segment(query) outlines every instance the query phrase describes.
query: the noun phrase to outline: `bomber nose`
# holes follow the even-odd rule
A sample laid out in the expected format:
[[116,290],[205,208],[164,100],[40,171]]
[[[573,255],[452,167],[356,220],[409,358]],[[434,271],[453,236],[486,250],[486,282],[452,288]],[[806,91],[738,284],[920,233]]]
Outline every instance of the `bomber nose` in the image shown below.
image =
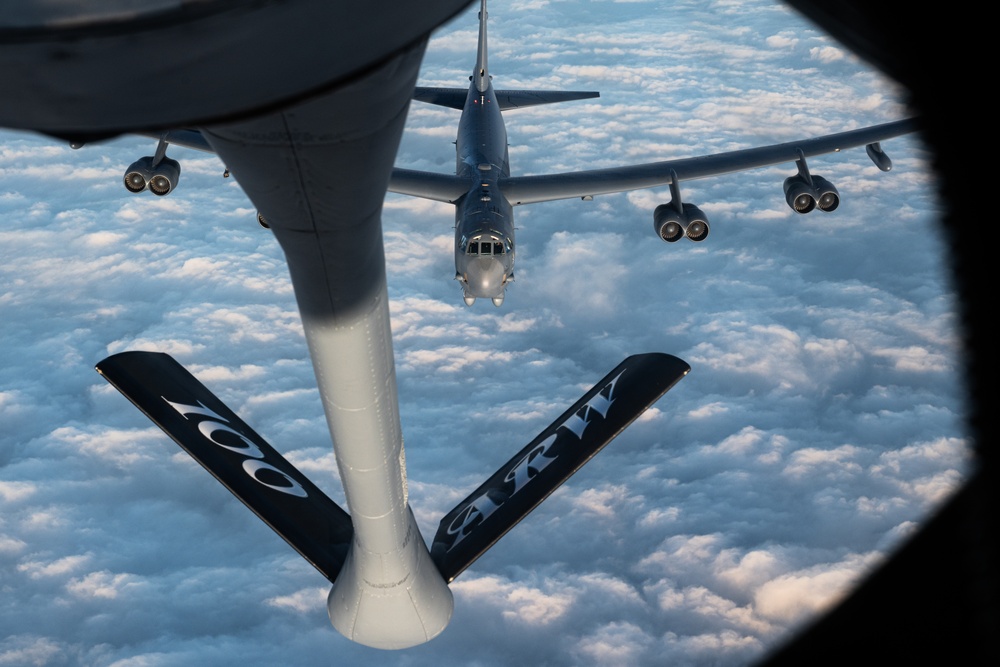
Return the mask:
[[503,292],[504,271],[501,262],[491,257],[478,257],[469,262],[466,270],[467,292],[476,297],[491,298],[497,296]]

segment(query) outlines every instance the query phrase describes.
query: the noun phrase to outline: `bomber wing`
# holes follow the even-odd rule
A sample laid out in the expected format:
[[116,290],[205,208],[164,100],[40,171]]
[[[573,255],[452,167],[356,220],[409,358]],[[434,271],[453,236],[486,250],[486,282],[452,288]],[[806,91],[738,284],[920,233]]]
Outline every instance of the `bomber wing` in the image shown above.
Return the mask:
[[[854,147],[876,145],[881,141],[914,132],[918,129],[918,119],[910,118],[844,132],[778,144],[702,156],[620,167],[551,174],[508,177],[500,181],[501,190],[510,204],[517,205],[580,197],[587,197],[673,184],[672,173],[680,181],[692,180],[784,163],[793,163],[800,159],[837,152]],[[453,174],[394,168],[388,188],[390,192],[454,204],[467,191],[468,183]],[[179,129],[146,136],[163,140],[170,144],[211,152],[211,148],[199,131],[191,129]],[[868,151],[879,168],[887,171],[891,164],[880,150]],[[549,91],[545,94],[570,96],[584,93],[573,91]],[[535,102],[539,104],[583,98],[564,97]],[[518,91],[527,94],[542,94],[537,91]],[[425,89],[425,91],[445,91],[449,89]]]
[[[468,191],[468,182],[452,174],[448,174],[396,168],[392,171],[388,191],[452,204]],[[168,144],[214,153],[211,147],[200,131],[193,129],[177,129],[158,133],[144,133],[140,135],[164,141]],[[463,97],[467,91],[462,91]]]
[[[501,190],[509,202],[515,205],[620,192],[672,184],[672,172],[678,181],[696,179],[789,162],[793,163],[801,158],[837,152],[843,149],[872,144],[915,131],[918,124],[917,119],[911,118],[840,133],[785,143],[703,156],[621,167],[544,175],[509,177],[500,181]],[[884,171],[890,166],[886,159],[882,164],[877,163]]]
[[[397,168],[392,171],[388,191],[452,204],[468,191],[468,183],[453,174],[446,174]],[[200,131],[193,129],[177,129],[158,133],[144,133],[140,135],[164,141],[168,144],[214,153],[211,147]]]

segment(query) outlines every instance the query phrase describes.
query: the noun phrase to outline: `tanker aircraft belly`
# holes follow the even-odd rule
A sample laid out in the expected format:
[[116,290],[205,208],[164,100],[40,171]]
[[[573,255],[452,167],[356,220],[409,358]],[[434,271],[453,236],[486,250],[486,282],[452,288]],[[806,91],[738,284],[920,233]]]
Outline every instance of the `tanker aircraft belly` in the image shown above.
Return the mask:
[[[494,90],[488,66],[486,0],[480,0],[478,54],[468,90],[415,87],[428,29],[453,14],[466,0],[431,0],[416,11],[393,14],[394,44],[327,80],[302,79],[273,98],[238,78],[229,83],[250,96],[236,108],[219,107],[199,116],[198,99],[227,99],[211,87],[220,77],[184,78],[198,63],[166,68],[178,77],[162,85],[186,86],[183,104],[159,106],[156,118],[143,125],[132,113],[102,114],[124,92],[104,89],[77,116],[57,88],[38,87],[33,76],[22,87],[34,97],[26,112],[0,103],[0,120],[75,141],[133,130],[159,139],[155,155],[139,159],[126,170],[123,184],[132,193],[168,194],[177,186],[181,165],[165,155],[170,143],[216,152],[258,210],[259,221],[271,229],[285,253],[350,513],[337,506],[186,370],[165,354],[129,351],[101,361],[97,370],[333,583],[327,605],[332,625],[349,639],[377,648],[402,648],[426,642],[445,629],[455,604],[448,584],[689,371],[687,363],[663,353],[628,357],[442,519],[429,549],[409,507],[389,315],[380,207],[386,190],[452,203],[456,206],[455,267],[466,305],[484,297],[501,306],[514,273],[515,243],[512,209],[519,204],[669,185],[672,199],[654,210],[654,232],[665,241],[705,239],[709,230],[707,218],[696,206],[681,201],[679,181],[785,162],[797,166],[784,185],[788,204],[798,212],[836,209],[840,193],[826,180],[810,173],[805,158],[862,144],[884,172],[892,165],[878,142],[915,130],[911,120],[762,148],[627,167],[540,176],[512,177],[502,110],[596,97],[597,92]],[[69,56],[51,66],[66,80],[104,81],[107,53],[126,52],[134,42],[127,19],[99,25],[85,41],[75,15],[73,26],[53,36],[41,29],[23,32],[16,43],[0,45],[0,64],[24,60],[26,51],[49,49],[49,39],[62,40]],[[454,175],[392,168],[410,99],[461,109]],[[212,24],[225,3],[208,0],[156,24],[140,16],[135,27],[150,39],[183,40],[188,22]],[[319,0],[289,0],[285,3],[250,3],[241,16],[259,33],[241,24],[233,39],[267,35],[276,12],[284,20],[303,6],[315,12],[340,11]],[[389,0],[378,0],[365,16],[374,21]],[[126,91],[130,102],[145,100],[134,91]]]

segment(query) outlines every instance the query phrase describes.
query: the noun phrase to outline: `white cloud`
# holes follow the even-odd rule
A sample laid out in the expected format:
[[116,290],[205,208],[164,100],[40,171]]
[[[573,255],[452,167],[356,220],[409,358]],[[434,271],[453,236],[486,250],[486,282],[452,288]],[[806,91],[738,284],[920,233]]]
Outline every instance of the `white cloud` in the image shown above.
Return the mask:
[[781,33],[769,37],[765,40],[768,45],[774,48],[790,48],[796,46],[799,41],[793,34]]
[[0,665],[10,665],[16,667],[24,667],[33,666],[42,667],[53,664],[58,664],[59,657],[63,652],[63,648],[58,642],[46,637],[33,636],[29,634],[10,635],[0,643]]
[[939,352],[932,352],[923,346],[910,346],[903,349],[894,349],[886,348],[873,351],[876,356],[884,357],[892,361],[893,367],[901,371],[916,372],[936,371],[941,372],[952,370],[953,366],[947,355]]
[[[662,244],[652,233],[651,210],[671,197],[665,188],[517,208],[517,277],[502,308],[463,305],[453,277],[453,206],[392,195],[383,210],[396,363],[413,509],[427,539],[442,516],[629,353],[666,350],[691,363],[691,374],[455,581],[456,612],[446,636],[398,658],[416,665],[463,663],[473,654],[485,665],[535,663],[748,664],[783,640],[796,623],[829,604],[885,551],[906,537],[969,472],[954,297],[948,290],[927,160],[917,142],[902,137],[885,143],[895,162],[891,174],[877,173],[860,150],[810,159],[810,168],[837,183],[844,200],[835,214],[799,216],[787,209],[780,186],[793,164],[681,184],[684,200],[701,206],[711,219],[712,235],[703,243]],[[93,372],[93,363],[110,352],[146,348],[172,353],[335,499],[343,495],[281,249],[254,221],[254,208],[214,157],[171,149],[185,169],[179,189],[168,197],[127,196],[120,184],[125,165],[154,149],[149,139],[129,137],[75,151],[42,137],[5,132],[0,143],[0,337],[0,571],[8,573],[0,601],[0,664],[204,665],[372,662],[372,652],[349,643],[328,626],[325,580]],[[600,88],[600,99],[507,113],[512,173],[548,173],[704,154],[884,122],[905,112],[897,90],[786,9],[751,0],[673,6],[662,13],[656,3],[616,3],[615,9],[526,0],[513,7],[492,6],[490,69],[498,88]],[[402,167],[453,172],[457,112],[414,102],[397,162]],[[467,86],[476,41],[475,6],[433,36],[420,77],[424,85]],[[38,176],[54,168],[78,173],[49,188]]]
[[276,596],[267,600],[268,605],[302,614],[312,613],[318,608],[324,608],[329,590],[325,588],[314,587],[299,590],[289,595]]
[[604,485],[599,489],[592,488],[581,491],[572,499],[572,503],[577,509],[606,518],[614,518],[617,506],[636,500],[631,498],[627,487],[623,485]]
[[19,553],[25,549],[27,545],[27,543],[19,539],[0,533],[0,554],[14,554]]
[[26,498],[34,494],[37,489],[36,485],[28,482],[8,481],[0,481],[0,495],[6,503]]
[[162,439],[162,431],[153,427],[130,431],[114,431],[105,429],[94,432],[88,432],[72,427],[60,427],[51,432],[52,440],[63,444],[69,451],[82,453],[102,460],[111,467],[120,468],[127,468],[132,466],[148,464],[157,458],[151,451],[155,445],[157,451]]
[[470,576],[454,583],[452,589],[456,596],[464,597],[465,604],[483,604],[500,607],[502,618],[522,624],[535,626],[548,624],[557,620],[568,611],[574,600],[572,592],[563,591],[559,592],[544,591],[537,587],[514,584],[495,577],[478,577]]
[[116,599],[127,588],[138,585],[138,579],[132,575],[124,573],[115,574],[107,571],[89,573],[83,577],[71,580],[67,585],[67,590],[73,595],[84,598]]
[[51,561],[28,561],[20,563],[17,569],[33,579],[53,577],[62,577],[76,571],[88,563],[93,557],[89,554],[62,557]]
[[771,620],[787,623],[800,621],[808,614],[814,614],[830,607],[846,594],[849,588],[880,561],[880,556],[873,554],[861,555],[851,555],[838,562],[818,565],[799,571],[784,574],[762,585],[755,593],[754,605],[761,615]]
[[851,445],[842,445],[832,449],[803,448],[791,453],[788,463],[783,470],[784,474],[796,477],[815,476],[822,475],[836,477],[846,474],[856,474],[861,472],[862,466],[855,461],[861,453],[858,447]]
[[832,46],[825,46],[821,47],[812,47],[809,52],[811,57],[825,64],[828,64],[845,58],[845,53],[842,49]]
[[635,664],[643,652],[647,650],[649,642],[648,636],[639,627],[626,622],[608,624],[589,636],[583,638],[576,649],[575,653],[584,658],[588,664],[607,665]]

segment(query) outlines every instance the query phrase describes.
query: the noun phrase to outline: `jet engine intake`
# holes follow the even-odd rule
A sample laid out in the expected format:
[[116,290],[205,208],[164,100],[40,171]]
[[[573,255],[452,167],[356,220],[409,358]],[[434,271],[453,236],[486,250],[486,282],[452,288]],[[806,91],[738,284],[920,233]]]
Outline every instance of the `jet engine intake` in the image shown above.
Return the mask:
[[838,208],[840,201],[839,193],[836,187],[825,178],[817,176],[812,177],[814,187],[817,195],[817,205],[819,209],[825,212],[832,212]]
[[787,204],[797,213],[804,214],[811,212],[816,206],[816,198],[812,187],[802,175],[797,175],[786,178],[784,182],[784,190]]
[[124,184],[127,190],[132,193],[139,193],[146,189],[148,181],[152,175],[152,156],[147,156],[140,159],[130,165],[124,175]]
[[785,179],[784,190],[787,204],[796,212],[802,214],[808,213],[818,207],[821,211],[830,212],[838,208],[840,201],[839,193],[836,187],[825,178],[818,176],[812,176],[808,177],[798,174]]
[[[835,186],[823,177],[811,175],[803,151],[798,149],[799,158],[796,160],[797,174],[788,178],[784,182],[784,190],[787,204],[796,212],[802,214],[809,213],[818,206],[822,211],[831,212],[839,206],[840,200],[839,194]],[[869,148],[869,155],[873,150]]]
[[696,242],[703,241],[709,235],[709,225],[707,217],[698,207],[692,204],[683,203],[679,212],[675,202],[657,206],[653,213],[654,230],[661,239],[668,243],[673,243],[686,236],[690,240]]
[[148,188],[154,194],[160,196],[166,195],[176,187],[179,180],[180,166],[177,161],[164,157],[154,166],[154,157],[146,156],[131,164],[126,171],[123,179],[125,187],[129,192],[138,193]]
[[176,187],[179,180],[180,170],[180,166],[178,162],[169,158],[164,157],[157,166],[148,182],[148,186],[150,190],[154,195],[161,196],[168,194]]

